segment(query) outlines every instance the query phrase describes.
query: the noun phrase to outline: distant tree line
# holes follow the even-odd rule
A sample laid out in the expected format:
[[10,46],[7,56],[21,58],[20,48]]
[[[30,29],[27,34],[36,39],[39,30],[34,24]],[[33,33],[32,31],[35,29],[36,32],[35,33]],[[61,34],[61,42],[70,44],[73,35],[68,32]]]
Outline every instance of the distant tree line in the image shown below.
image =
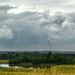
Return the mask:
[[31,53],[26,52],[20,53],[16,53],[12,52],[11,54],[10,52],[6,54],[0,54],[0,59],[3,60],[7,60],[8,59],[9,60],[9,64],[14,64],[27,63],[39,64],[44,63],[55,64],[59,65],[60,64],[75,64],[75,54],[53,54],[50,52],[46,54],[44,53],[35,52]]

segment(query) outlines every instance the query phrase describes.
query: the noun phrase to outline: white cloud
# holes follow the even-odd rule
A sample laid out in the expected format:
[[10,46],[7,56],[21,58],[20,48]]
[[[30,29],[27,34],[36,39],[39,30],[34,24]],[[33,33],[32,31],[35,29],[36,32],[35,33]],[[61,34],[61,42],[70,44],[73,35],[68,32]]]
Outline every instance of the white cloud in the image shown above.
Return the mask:
[[[32,10],[34,5],[32,4],[36,4],[35,5],[36,10],[40,11],[44,11],[43,10],[48,8],[52,10],[53,12],[52,13],[59,11],[62,11],[63,13],[68,12],[72,12],[75,11],[74,7],[75,9],[75,4],[74,0],[65,0],[67,1],[63,0],[40,0],[42,1],[34,0],[21,0],[23,1],[19,0],[14,1],[16,0],[12,1],[14,0],[2,0],[1,2],[0,0],[0,4],[4,4],[17,5],[21,5],[21,6],[17,8],[19,9],[14,9],[9,12],[14,12],[16,13],[20,12],[24,11],[28,11]],[[14,10],[15,10],[16,11],[14,11]],[[69,11],[69,10],[70,10],[71,11]],[[18,11],[19,12],[17,12],[17,11]]]

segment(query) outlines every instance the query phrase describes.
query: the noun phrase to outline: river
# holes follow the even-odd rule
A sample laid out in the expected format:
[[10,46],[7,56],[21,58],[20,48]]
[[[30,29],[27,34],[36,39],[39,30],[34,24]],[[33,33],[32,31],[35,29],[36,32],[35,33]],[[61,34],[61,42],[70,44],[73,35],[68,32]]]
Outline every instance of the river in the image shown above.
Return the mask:
[[[9,66],[9,64],[0,64],[0,67],[11,68],[24,68],[20,66]],[[33,67],[29,67],[29,69],[33,69]]]

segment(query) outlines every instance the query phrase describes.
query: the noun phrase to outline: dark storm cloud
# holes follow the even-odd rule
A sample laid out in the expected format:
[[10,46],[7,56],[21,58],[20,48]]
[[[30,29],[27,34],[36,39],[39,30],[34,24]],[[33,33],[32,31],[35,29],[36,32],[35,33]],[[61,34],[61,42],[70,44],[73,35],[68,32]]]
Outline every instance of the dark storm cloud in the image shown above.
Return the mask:
[[[64,16],[66,15],[62,14],[62,12],[56,12],[55,15],[52,16],[48,13],[50,12],[49,10],[45,10],[45,11],[41,13],[38,12],[34,12],[26,11],[22,13],[18,14],[3,12],[0,13],[0,47],[9,48],[33,48],[31,47],[35,48],[33,47],[38,48],[36,47],[41,48],[41,46],[42,44],[44,49],[47,45],[47,41],[49,40],[55,44],[58,42],[58,44],[63,41],[64,41],[65,44],[65,41],[70,41],[68,40],[74,39],[75,30],[73,29],[72,28],[73,23],[74,25],[73,21],[71,24],[69,21],[71,18],[71,21],[74,16],[73,17],[68,15],[69,16]],[[10,9],[12,9],[12,7],[8,5],[3,5],[5,6],[1,6],[2,9],[8,11]],[[6,9],[7,8],[9,9]]]
[[[1,43],[1,45],[3,45],[3,46],[8,47],[10,48],[12,46],[12,47],[17,47],[17,46],[20,46],[20,47],[24,45],[37,44],[40,43],[42,41],[41,38],[43,38],[43,39],[47,39],[45,38],[45,35],[42,30],[40,30],[37,28],[37,22],[41,17],[40,17],[40,14],[36,12],[24,12],[24,13],[18,14],[16,15],[15,14],[12,16],[12,14],[9,14],[7,12],[4,12],[2,14],[6,14],[1,16],[4,19],[0,22],[1,28],[0,31],[2,32],[0,33],[0,43]],[[5,18],[5,15],[8,15],[8,16],[6,16],[6,18]],[[10,39],[7,41],[7,39]],[[35,17],[35,16],[37,16]],[[3,40],[4,39],[4,40]],[[1,42],[2,42],[2,43]]]
[[0,5],[0,10],[2,11],[6,11],[13,8],[12,6],[6,5]]
[[53,23],[58,25],[62,25],[62,24],[65,20],[64,14],[63,16],[61,12],[56,12],[54,16],[51,17],[49,14],[49,10],[46,10],[44,14],[44,18],[48,20],[49,20],[50,23]]

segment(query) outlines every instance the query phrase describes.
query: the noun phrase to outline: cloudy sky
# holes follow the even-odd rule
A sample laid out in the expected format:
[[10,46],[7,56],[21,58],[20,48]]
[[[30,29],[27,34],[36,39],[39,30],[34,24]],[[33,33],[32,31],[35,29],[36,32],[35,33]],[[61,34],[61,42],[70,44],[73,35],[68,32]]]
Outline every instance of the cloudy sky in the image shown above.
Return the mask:
[[75,50],[75,1],[73,0],[0,0],[0,50],[46,50],[51,48],[53,50]]

